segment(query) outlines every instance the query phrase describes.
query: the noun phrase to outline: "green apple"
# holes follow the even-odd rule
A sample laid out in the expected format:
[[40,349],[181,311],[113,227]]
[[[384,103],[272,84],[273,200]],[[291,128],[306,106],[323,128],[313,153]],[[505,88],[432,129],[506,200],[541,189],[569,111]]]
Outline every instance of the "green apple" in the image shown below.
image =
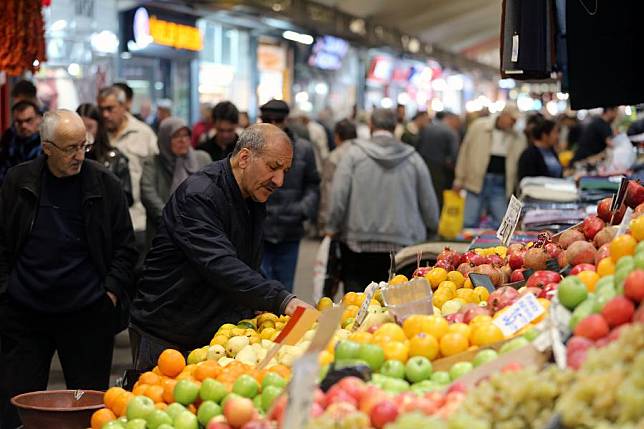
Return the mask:
[[557,294],[559,301],[562,305],[570,310],[572,310],[578,305],[585,300],[588,294],[587,288],[583,282],[575,275],[564,278],[559,284],[557,290]]
[[343,359],[339,360],[334,361],[334,367],[336,370],[348,367],[365,366],[369,366],[367,362],[361,359]]
[[216,380],[210,378],[206,378],[202,383],[199,393],[200,397],[203,401],[212,401],[218,403],[229,393],[227,389],[224,384]]
[[371,377],[370,383],[374,384],[381,388],[384,386],[385,381],[388,377],[384,375],[377,373],[373,373]]
[[259,385],[255,379],[251,376],[247,374],[243,374],[238,377],[233,386],[233,392],[239,395],[250,399],[254,398],[257,394],[259,390]]
[[460,362],[453,364],[449,371],[449,373],[451,380],[455,380],[460,377],[471,371],[474,367],[471,362]]
[[154,402],[150,398],[143,396],[136,396],[130,400],[127,407],[127,413],[126,413],[128,420],[141,419],[145,419],[151,412],[155,410]]
[[269,386],[274,386],[280,388],[284,388],[287,384],[286,380],[278,374],[274,372],[269,371],[264,377],[262,381],[262,389],[263,389]]
[[361,344],[359,348],[358,358],[367,362],[372,371],[378,371],[383,364],[385,360],[384,350],[378,345],[372,344]]
[[175,386],[173,393],[175,401],[185,406],[192,404],[196,400],[199,395],[200,391],[200,387],[195,383],[191,381],[187,380],[180,380]]
[[199,429],[199,422],[196,416],[189,411],[184,411],[177,416],[174,420],[174,429]]
[[347,340],[341,340],[336,344],[335,349],[335,359],[338,360],[356,359],[359,358],[360,344],[353,341]]
[[[641,251],[636,251],[634,258],[633,256],[634,263],[634,267],[638,269],[644,269],[644,251],[640,250]],[[638,247],[639,247],[641,243],[642,245],[644,242],[643,240],[642,242],[638,243]]]
[[405,375],[406,379],[413,383],[416,383],[424,380],[428,380],[431,376],[432,372],[432,365],[430,361],[426,357],[422,356],[415,356],[408,359],[408,360],[405,366]]
[[405,365],[401,362],[397,360],[386,360],[383,364],[379,372],[383,375],[393,378],[403,379],[405,375]]
[[614,275],[612,274],[600,278],[597,282],[595,286],[595,294],[601,293],[604,289],[609,289],[614,291]]
[[593,314],[596,302],[595,298],[590,296],[577,306],[574,310],[572,314],[570,319],[569,324],[570,329],[574,331],[575,327],[579,322],[591,314]]
[[121,417],[117,419],[124,427],[128,422],[127,416],[121,416]]
[[156,429],[163,424],[173,424],[173,418],[164,411],[157,409],[148,415],[146,419],[148,429]]
[[[153,429],[157,429],[157,425],[153,428],[148,426],[146,422],[146,420],[138,418],[137,419],[129,420],[125,425],[125,429],[144,429],[148,428]],[[150,415],[153,414],[152,412]],[[169,421],[172,422],[172,420]]]
[[197,414],[197,419],[203,426],[207,426],[208,422],[214,417],[222,413],[221,407],[214,401],[206,400],[199,406]]
[[103,425],[102,429],[125,429],[125,427],[121,421],[117,420],[113,420]]
[[253,398],[253,404],[256,410],[260,411],[258,412],[263,412],[262,405],[262,395],[261,393],[259,394]]
[[523,335],[524,338],[531,342],[535,340],[540,334],[540,330],[535,327],[532,327],[532,328],[525,332]]
[[383,390],[387,392],[396,394],[404,392],[409,390],[410,386],[408,382],[402,379],[394,378],[388,378],[384,383]]
[[283,389],[276,386],[267,386],[261,393],[261,408],[265,412],[267,412],[277,397],[279,397],[283,390]]
[[529,344],[529,341],[522,337],[517,337],[504,344],[499,350],[499,354],[504,354],[516,350],[525,346]]
[[441,385],[446,385],[450,383],[451,379],[449,373],[446,371],[436,371],[432,373],[430,380],[436,384]]
[[174,429],[174,426],[167,424],[163,424],[156,429]]
[[441,384],[434,381],[428,380],[424,380],[420,382],[415,383],[410,386],[411,391],[421,395],[427,392],[431,392],[431,391],[439,389],[445,386],[445,384]]
[[180,403],[174,402],[167,407],[165,411],[173,420],[181,413],[187,409],[182,405]]
[[614,276],[614,287],[617,294],[619,295],[623,294],[624,281],[633,270],[632,268],[627,267],[623,267],[616,270]]
[[629,255],[625,255],[620,258],[617,262],[615,266],[615,270],[616,272],[622,269],[627,269],[631,272],[635,267],[635,261],[633,256]]
[[476,367],[491,361],[497,358],[499,354],[495,350],[491,349],[484,349],[477,353],[472,361],[473,366]]

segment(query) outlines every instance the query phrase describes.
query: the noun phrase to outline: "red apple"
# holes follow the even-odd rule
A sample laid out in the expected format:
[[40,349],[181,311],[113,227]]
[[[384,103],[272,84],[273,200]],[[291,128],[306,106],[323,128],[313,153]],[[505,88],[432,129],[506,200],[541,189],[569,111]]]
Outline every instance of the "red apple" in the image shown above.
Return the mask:
[[223,413],[228,423],[234,428],[240,428],[245,424],[253,419],[256,411],[251,400],[243,397],[233,397],[226,401],[223,409]]
[[385,392],[378,388],[374,386],[369,386],[369,387],[361,399],[359,405],[359,410],[368,415],[370,415],[372,409],[375,405],[384,400],[390,398]]
[[283,418],[288,399],[287,395],[281,395],[275,400],[268,413],[267,412],[267,417],[272,420],[279,422],[281,422]]
[[567,354],[570,355],[580,350],[586,350],[594,346],[594,342],[586,337],[574,336],[570,338],[567,344]]
[[592,240],[599,231],[603,229],[605,225],[604,221],[597,216],[592,215],[586,218],[585,218],[582,224],[582,230],[584,235],[588,240]]
[[515,270],[519,269],[523,267],[525,251],[521,251],[512,254],[509,256],[508,261],[509,264],[512,269]]
[[640,204],[644,203],[644,187],[635,180],[629,180],[628,184],[625,198],[624,203],[625,201],[626,206],[634,209]]
[[563,250],[558,244],[554,243],[547,243],[544,247],[548,255],[551,259],[556,259]]
[[595,272],[597,270],[596,269],[595,265],[587,263],[582,263],[577,265],[576,265],[571,269],[570,274],[571,275],[576,275],[583,271],[591,271]]
[[636,269],[629,274],[626,278],[624,282],[624,295],[636,303],[643,302],[644,298],[644,270]]
[[574,333],[577,336],[581,336],[595,341],[608,335],[609,331],[609,325],[602,315],[597,314],[593,314],[588,316],[579,322],[575,328]]
[[556,272],[548,270],[538,270],[533,273],[528,280],[526,284],[527,287],[534,287],[543,288],[546,284],[551,283],[558,283],[561,279],[561,275]]
[[635,312],[635,307],[633,302],[623,296],[616,296],[607,302],[604,306],[601,312],[602,315],[610,327],[615,327],[630,322]]
[[587,350],[579,350],[569,355],[571,356],[567,357],[567,363],[568,367],[573,368],[571,369],[577,370],[581,367],[586,358],[587,352]]
[[543,287],[538,297],[548,299],[552,299],[556,293],[556,291],[558,287],[558,283],[549,283]]
[[348,403],[353,405],[357,407],[358,400],[355,398],[342,387],[337,384],[331,387],[327,392],[323,406],[327,408],[334,403]]
[[206,427],[206,429],[232,429],[232,427],[226,423],[217,421],[211,420]]
[[353,376],[342,378],[336,385],[343,389],[358,402],[359,402],[363,395],[367,391],[367,386],[365,382],[361,379],[357,377]]
[[[612,203],[612,197],[609,197],[602,200],[598,203],[597,214],[602,220],[608,224],[611,220],[612,214],[610,210],[610,207]],[[616,210],[612,225],[615,225],[620,223],[627,207],[623,204]]]
[[370,414],[370,418],[372,426],[377,429],[382,429],[387,423],[394,422],[398,416],[399,411],[396,403],[392,400],[387,399],[380,402],[373,407]]
[[510,282],[515,283],[513,282],[517,282],[525,280],[524,275],[525,268],[513,270],[510,276]]

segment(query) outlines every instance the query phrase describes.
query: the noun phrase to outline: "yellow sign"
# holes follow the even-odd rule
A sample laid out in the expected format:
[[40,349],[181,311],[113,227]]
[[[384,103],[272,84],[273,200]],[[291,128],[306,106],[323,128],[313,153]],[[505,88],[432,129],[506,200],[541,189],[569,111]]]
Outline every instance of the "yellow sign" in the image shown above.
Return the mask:
[[162,20],[153,15],[149,20],[149,33],[154,43],[165,46],[194,51],[200,51],[203,46],[201,34],[198,28],[191,26]]

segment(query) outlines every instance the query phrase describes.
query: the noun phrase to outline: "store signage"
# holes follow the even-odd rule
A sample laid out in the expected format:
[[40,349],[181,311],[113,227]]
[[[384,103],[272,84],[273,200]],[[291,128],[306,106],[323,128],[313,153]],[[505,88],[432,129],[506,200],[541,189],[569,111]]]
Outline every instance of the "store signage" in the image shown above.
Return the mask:
[[133,32],[135,45],[136,49],[143,49],[152,43],[177,49],[181,49],[193,51],[200,51],[203,46],[202,37],[199,29],[195,26],[177,23],[161,19],[154,15],[150,16],[144,7],[140,7],[135,11],[133,22]]

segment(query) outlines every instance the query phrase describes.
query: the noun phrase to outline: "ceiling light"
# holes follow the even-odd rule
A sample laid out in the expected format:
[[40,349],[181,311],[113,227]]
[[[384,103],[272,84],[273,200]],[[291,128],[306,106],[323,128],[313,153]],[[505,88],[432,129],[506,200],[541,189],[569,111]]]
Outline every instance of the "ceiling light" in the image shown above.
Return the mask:
[[301,44],[310,45],[314,42],[313,36],[306,34],[299,33],[292,31],[288,30],[283,32],[282,37],[288,40],[294,41]]

